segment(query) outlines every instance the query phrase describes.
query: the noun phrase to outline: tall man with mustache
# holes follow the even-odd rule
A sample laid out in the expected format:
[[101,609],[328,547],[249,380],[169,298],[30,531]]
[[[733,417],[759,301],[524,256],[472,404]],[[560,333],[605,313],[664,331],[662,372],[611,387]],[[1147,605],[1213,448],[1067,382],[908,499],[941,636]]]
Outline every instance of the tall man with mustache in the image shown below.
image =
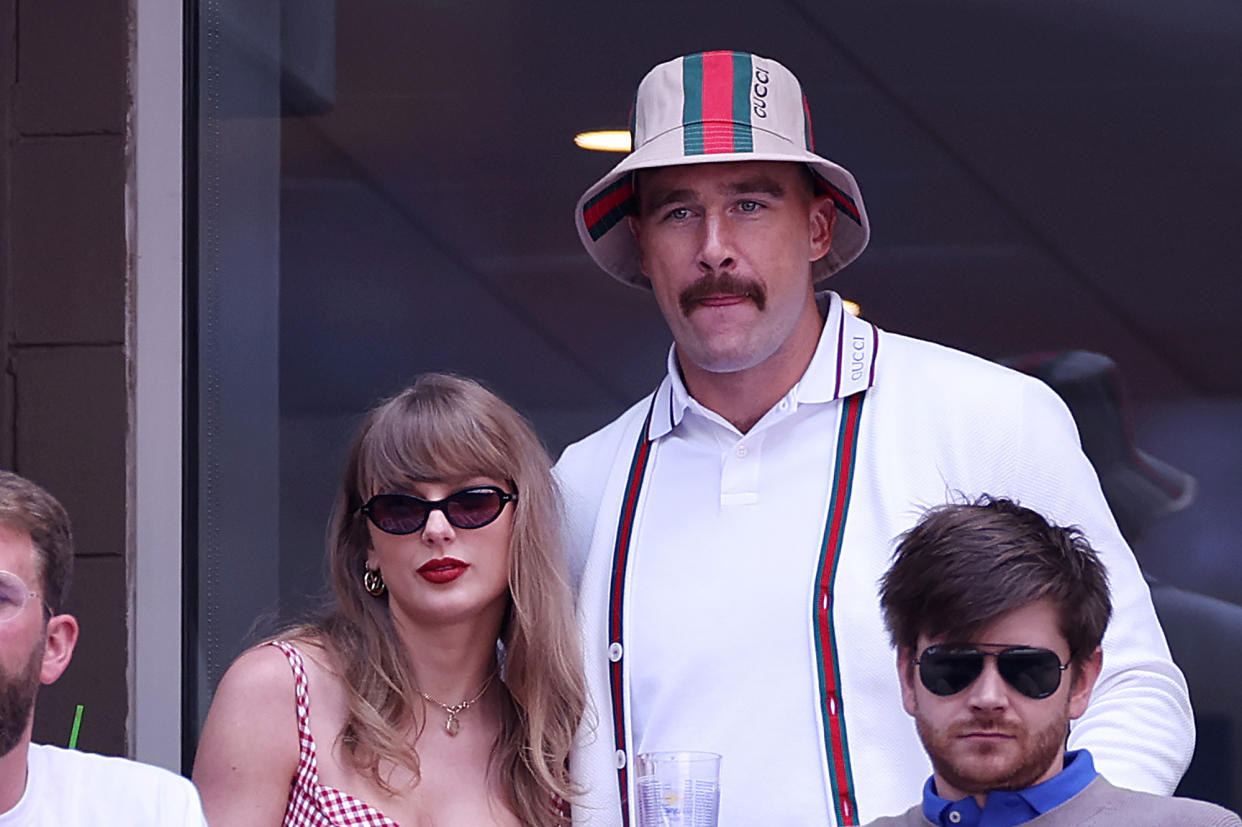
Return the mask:
[[1109,588],[1104,568],[1082,532],[1049,524],[1040,514],[1009,501],[984,498],[974,503],[945,505],[931,510],[899,543],[892,566],[881,581],[881,607],[895,649],[904,707],[913,718],[935,771],[922,788],[922,801],[902,815],[877,819],[870,827],[1086,827],[1124,824],[1130,827],[1242,827],[1242,818],[1216,805],[1180,798],[1169,798],[1118,788],[1097,772],[1089,749],[1064,750],[1069,723],[1084,713],[1101,668],[1101,641],[1110,616]]
[[575,213],[580,237],[599,267],[624,283],[651,291],[673,335],[666,376],[655,391],[603,429],[566,449],[557,468],[567,500],[596,725],[584,728],[573,766],[587,793],[574,809],[577,824],[632,824],[635,796],[632,757],[656,749],[721,752],[721,826],[852,824],[908,808],[930,769],[914,728],[903,714],[875,592],[893,538],[913,524],[919,512],[957,492],[1008,495],[1088,532],[1110,572],[1118,621],[1105,641],[1106,660],[1094,701],[1076,725],[1073,741],[1091,748],[1102,771],[1117,784],[1167,794],[1176,786],[1194,745],[1185,681],[1173,664],[1133,556],[1117,531],[1065,407],[1045,385],[967,354],[882,331],[844,311],[839,297],[815,286],[860,255],[869,237],[867,217],[854,177],[811,149],[809,120],[798,80],[778,62],[743,52],[707,52],[660,64],[643,79],[634,103],[634,151],[585,193]]

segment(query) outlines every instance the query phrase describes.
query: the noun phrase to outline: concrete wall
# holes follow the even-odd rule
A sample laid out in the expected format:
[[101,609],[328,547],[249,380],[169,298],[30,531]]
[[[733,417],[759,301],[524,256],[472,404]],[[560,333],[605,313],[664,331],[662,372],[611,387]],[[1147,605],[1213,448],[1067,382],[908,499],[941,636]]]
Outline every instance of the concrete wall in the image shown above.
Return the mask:
[[0,335],[3,382],[0,392],[0,464],[39,482],[60,498],[71,514],[77,547],[74,580],[66,610],[78,616],[83,632],[71,666],[58,683],[43,690],[36,711],[35,740],[66,744],[76,703],[86,705],[78,746],[91,751],[125,754],[128,695],[127,569],[131,360],[128,356],[130,289],[126,234],[126,133],[130,16],[128,0],[0,0]]

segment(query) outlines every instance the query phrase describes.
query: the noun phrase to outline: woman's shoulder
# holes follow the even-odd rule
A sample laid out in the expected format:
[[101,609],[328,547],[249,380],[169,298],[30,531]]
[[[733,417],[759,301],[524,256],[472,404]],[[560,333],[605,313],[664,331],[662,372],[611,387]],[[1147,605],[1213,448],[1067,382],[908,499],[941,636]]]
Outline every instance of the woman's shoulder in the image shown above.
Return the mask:
[[234,699],[240,700],[259,714],[265,714],[279,707],[291,708],[299,671],[308,676],[332,671],[332,658],[322,644],[308,638],[280,638],[251,647],[237,657],[225,672],[216,689],[214,703],[227,703]]
[[271,720],[270,715],[278,710],[293,710],[296,679],[289,659],[281,649],[273,645],[263,644],[252,648],[239,655],[228,668],[217,686],[213,699],[213,708],[218,707],[220,711],[238,714],[242,717],[258,720]]
[[244,652],[232,664],[218,683],[200,738],[193,776],[200,790],[209,821],[226,825],[278,823],[286,804],[290,783],[295,775],[301,755],[295,675],[284,652],[272,645],[260,645]]

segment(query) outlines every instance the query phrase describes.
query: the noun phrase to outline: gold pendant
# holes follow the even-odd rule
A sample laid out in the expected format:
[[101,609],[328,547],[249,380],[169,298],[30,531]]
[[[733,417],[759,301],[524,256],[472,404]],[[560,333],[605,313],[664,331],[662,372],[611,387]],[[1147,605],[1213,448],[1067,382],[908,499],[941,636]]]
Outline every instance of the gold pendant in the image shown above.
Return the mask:
[[450,714],[445,725],[445,730],[448,736],[455,737],[458,733],[460,727],[459,722],[454,714]]

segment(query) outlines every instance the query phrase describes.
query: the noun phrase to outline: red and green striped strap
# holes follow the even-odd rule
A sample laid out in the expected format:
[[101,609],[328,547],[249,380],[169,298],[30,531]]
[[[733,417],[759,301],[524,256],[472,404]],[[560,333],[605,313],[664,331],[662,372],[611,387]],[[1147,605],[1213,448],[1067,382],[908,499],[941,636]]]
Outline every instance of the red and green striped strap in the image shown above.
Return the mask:
[[753,66],[751,54],[728,51],[714,51],[683,57],[683,151],[686,156],[753,151],[750,93]]
[[[829,753],[830,775],[837,825],[857,825],[857,809],[850,765],[842,703],[838,690],[840,679],[831,607],[832,591],[848,510],[855,466],[864,393],[858,393],[844,400],[833,473],[833,481],[818,571],[817,604],[814,611],[816,644],[825,744]],[[652,443],[648,437],[655,401],[655,395],[638,436],[629,472],[615,541],[609,604],[609,648],[622,645],[625,578],[639,498],[646,474]],[[630,825],[628,802],[628,767],[630,755],[625,726],[622,658],[611,660],[609,674],[616,750],[626,756],[617,768],[622,824]]]
[[[655,401],[653,394],[652,402],[640,431],[631,464],[615,541],[611,584],[609,596],[609,630],[610,652],[623,644],[623,603],[625,578],[638,500],[644,479],[652,444],[648,437]],[[614,725],[614,742],[617,750],[625,756],[624,761],[617,761],[618,782],[623,825],[629,825],[628,792],[628,769],[630,754],[625,731],[624,694],[622,660],[624,653],[622,648],[620,657],[610,657],[609,675]]]
[[583,208],[584,223],[593,241],[597,241],[617,224],[626,216],[635,212],[634,196],[632,176],[625,175],[601,191],[586,203]]
[[828,753],[830,778],[837,825],[857,825],[857,810],[840,689],[840,674],[832,607],[834,585],[848,511],[855,466],[864,392],[846,398],[842,414],[833,473],[833,484],[820,558],[815,610],[815,633],[825,746]]

